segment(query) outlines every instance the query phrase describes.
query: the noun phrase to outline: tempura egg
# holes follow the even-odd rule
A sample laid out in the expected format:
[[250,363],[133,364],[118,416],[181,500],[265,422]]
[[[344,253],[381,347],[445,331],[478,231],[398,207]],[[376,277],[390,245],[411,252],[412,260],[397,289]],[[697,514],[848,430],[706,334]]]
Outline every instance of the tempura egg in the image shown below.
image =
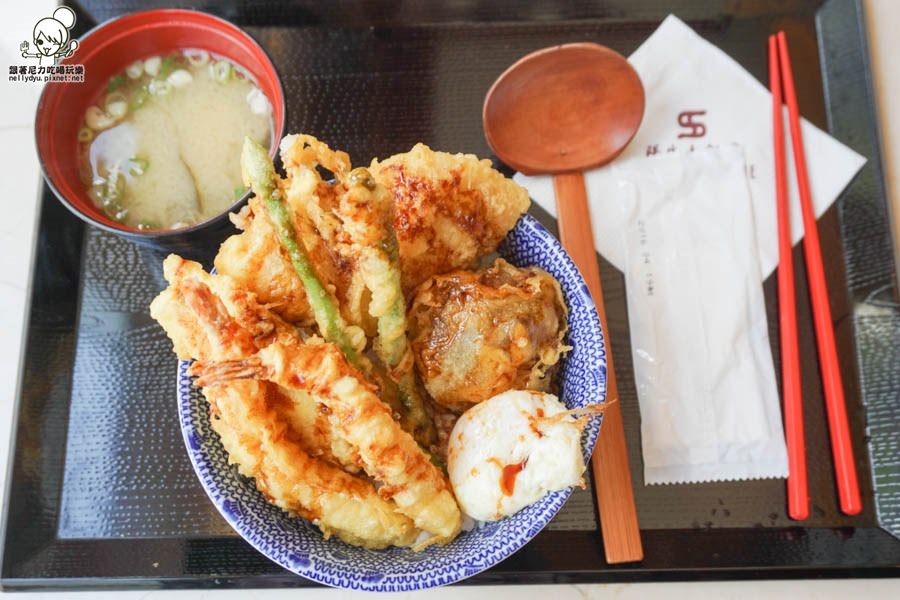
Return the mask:
[[584,422],[567,414],[567,409],[555,395],[540,392],[519,390],[504,392],[473,406],[460,417],[451,433],[448,446],[448,474],[457,500],[464,513],[479,521],[494,521],[514,513],[536,502],[548,493],[583,483],[584,464],[580,441]]

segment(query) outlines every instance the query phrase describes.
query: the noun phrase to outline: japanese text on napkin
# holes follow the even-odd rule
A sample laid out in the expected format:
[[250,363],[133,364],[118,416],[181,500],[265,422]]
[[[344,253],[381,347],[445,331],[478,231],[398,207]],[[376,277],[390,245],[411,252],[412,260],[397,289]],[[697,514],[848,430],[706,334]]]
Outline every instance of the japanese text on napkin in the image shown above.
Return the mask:
[[617,185],[611,193],[617,200],[625,223],[619,238],[624,251],[627,297],[634,371],[640,406],[645,483],[678,483],[787,476],[787,461],[773,361],[770,350],[751,203],[743,155],[735,145],[662,156],[651,160],[633,159],[617,163],[612,169]]

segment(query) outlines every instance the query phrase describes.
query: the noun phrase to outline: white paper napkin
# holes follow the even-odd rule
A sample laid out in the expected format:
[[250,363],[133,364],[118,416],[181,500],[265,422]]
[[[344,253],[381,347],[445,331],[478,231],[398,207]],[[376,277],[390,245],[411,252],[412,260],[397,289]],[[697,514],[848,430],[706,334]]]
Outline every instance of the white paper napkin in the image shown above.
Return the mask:
[[698,482],[786,476],[788,468],[774,368],[769,342],[752,207],[743,154],[735,144],[718,149],[698,149],[694,152],[622,160],[610,169],[617,185],[608,193],[616,200],[624,227],[618,236],[624,257],[633,364],[640,406],[645,484]]
[[[669,16],[629,59],[643,81],[647,100],[644,120],[633,141],[613,164],[585,174],[596,245],[603,256],[626,274],[632,349],[642,420],[642,443],[646,483],[670,483],[787,476],[787,462],[760,282],[777,267],[778,255],[770,96],[765,87],[725,53],[703,39],[675,16]],[[864,163],[865,159],[805,121],[802,125],[815,212],[822,215]],[[516,176],[516,180],[528,189],[534,201],[556,216],[551,178]],[[794,243],[803,236],[792,157],[787,145]]]
[[[778,263],[778,252],[772,145],[771,100],[767,89],[728,55],[702,38],[675,16],[669,15],[660,26],[629,58],[643,82],[646,98],[645,114],[638,133],[617,161],[735,143],[743,146],[748,167],[762,278],[768,277]],[[802,127],[815,212],[818,217],[829,207],[865,162],[864,158],[804,120]],[[586,173],[586,179],[596,245],[599,252],[618,269],[624,270],[624,250],[621,243],[622,212],[608,192],[613,184],[609,166]],[[551,179],[547,177],[527,177],[517,173],[515,180],[528,189],[533,199],[555,217],[556,211]],[[792,230],[794,244],[802,238],[803,231],[791,151],[787,143],[787,160],[792,208]],[[762,56],[768,51],[764,43],[758,49]]]

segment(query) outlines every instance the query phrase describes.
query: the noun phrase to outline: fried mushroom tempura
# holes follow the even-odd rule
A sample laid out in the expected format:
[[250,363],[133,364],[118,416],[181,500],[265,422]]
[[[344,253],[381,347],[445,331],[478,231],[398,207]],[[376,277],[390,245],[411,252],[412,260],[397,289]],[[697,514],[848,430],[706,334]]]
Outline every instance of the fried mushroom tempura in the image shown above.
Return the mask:
[[408,152],[372,162],[370,170],[377,181],[392,193],[395,205],[395,227],[398,239],[404,292],[408,297],[419,284],[435,275],[473,266],[481,258],[495,251],[499,243],[513,227],[518,219],[528,208],[530,201],[526,190],[491,167],[489,159],[479,160],[475,155],[438,152],[421,143]]
[[500,258],[490,267],[476,272],[459,271],[435,277],[421,285],[415,296],[409,315],[411,341],[419,372],[429,393],[436,402],[457,412],[509,389],[548,390],[550,379],[547,375],[568,348],[562,343],[567,327],[567,311],[558,282],[550,275],[537,267],[517,268]]
[[358,451],[366,473],[382,484],[377,493],[395,502],[399,511],[413,520],[416,526],[433,536],[421,543],[419,547],[434,543],[446,543],[458,535],[461,525],[461,514],[445,477],[407,432],[403,431],[360,373],[351,366],[337,347],[329,343],[311,343],[287,345],[276,342],[263,349],[254,357],[234,361],[195,363],[190,371],[198,376],[197,385],[206,386],[241,378],[266,379],[286,388],[307,391],[327,409],[333,424]]

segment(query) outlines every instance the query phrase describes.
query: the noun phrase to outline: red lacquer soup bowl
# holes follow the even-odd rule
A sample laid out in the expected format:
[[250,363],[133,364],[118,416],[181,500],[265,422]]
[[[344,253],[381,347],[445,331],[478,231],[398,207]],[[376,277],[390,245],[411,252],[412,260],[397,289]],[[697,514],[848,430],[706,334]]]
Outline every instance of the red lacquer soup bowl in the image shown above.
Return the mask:
[[105,90],[109,80],[137,60],[186,48],[201,49],[228,59],[248,72],[271,103],[273,125],[271,151],[273,158],[285,126],[285,102],[283,89],[275,68],[267,54],[253,38],[231,23],[203,12],[177,9],[160,9],[129,14],[99,25],[81,38],[74,54],[59,64],[84,65],[84,82],[50,82],[45,85],[37,110],[35,130],[37,148],[45,179],[62,203],[75,214],[90,224],[145,246],[189,255],[214,247],[234,230],[226,215],[246,203],[249,192],[220,214],[192,226],[173,230],[141,230],[113,221],[95,206],[80,175],[80,146],[78,135],[86,110]]

